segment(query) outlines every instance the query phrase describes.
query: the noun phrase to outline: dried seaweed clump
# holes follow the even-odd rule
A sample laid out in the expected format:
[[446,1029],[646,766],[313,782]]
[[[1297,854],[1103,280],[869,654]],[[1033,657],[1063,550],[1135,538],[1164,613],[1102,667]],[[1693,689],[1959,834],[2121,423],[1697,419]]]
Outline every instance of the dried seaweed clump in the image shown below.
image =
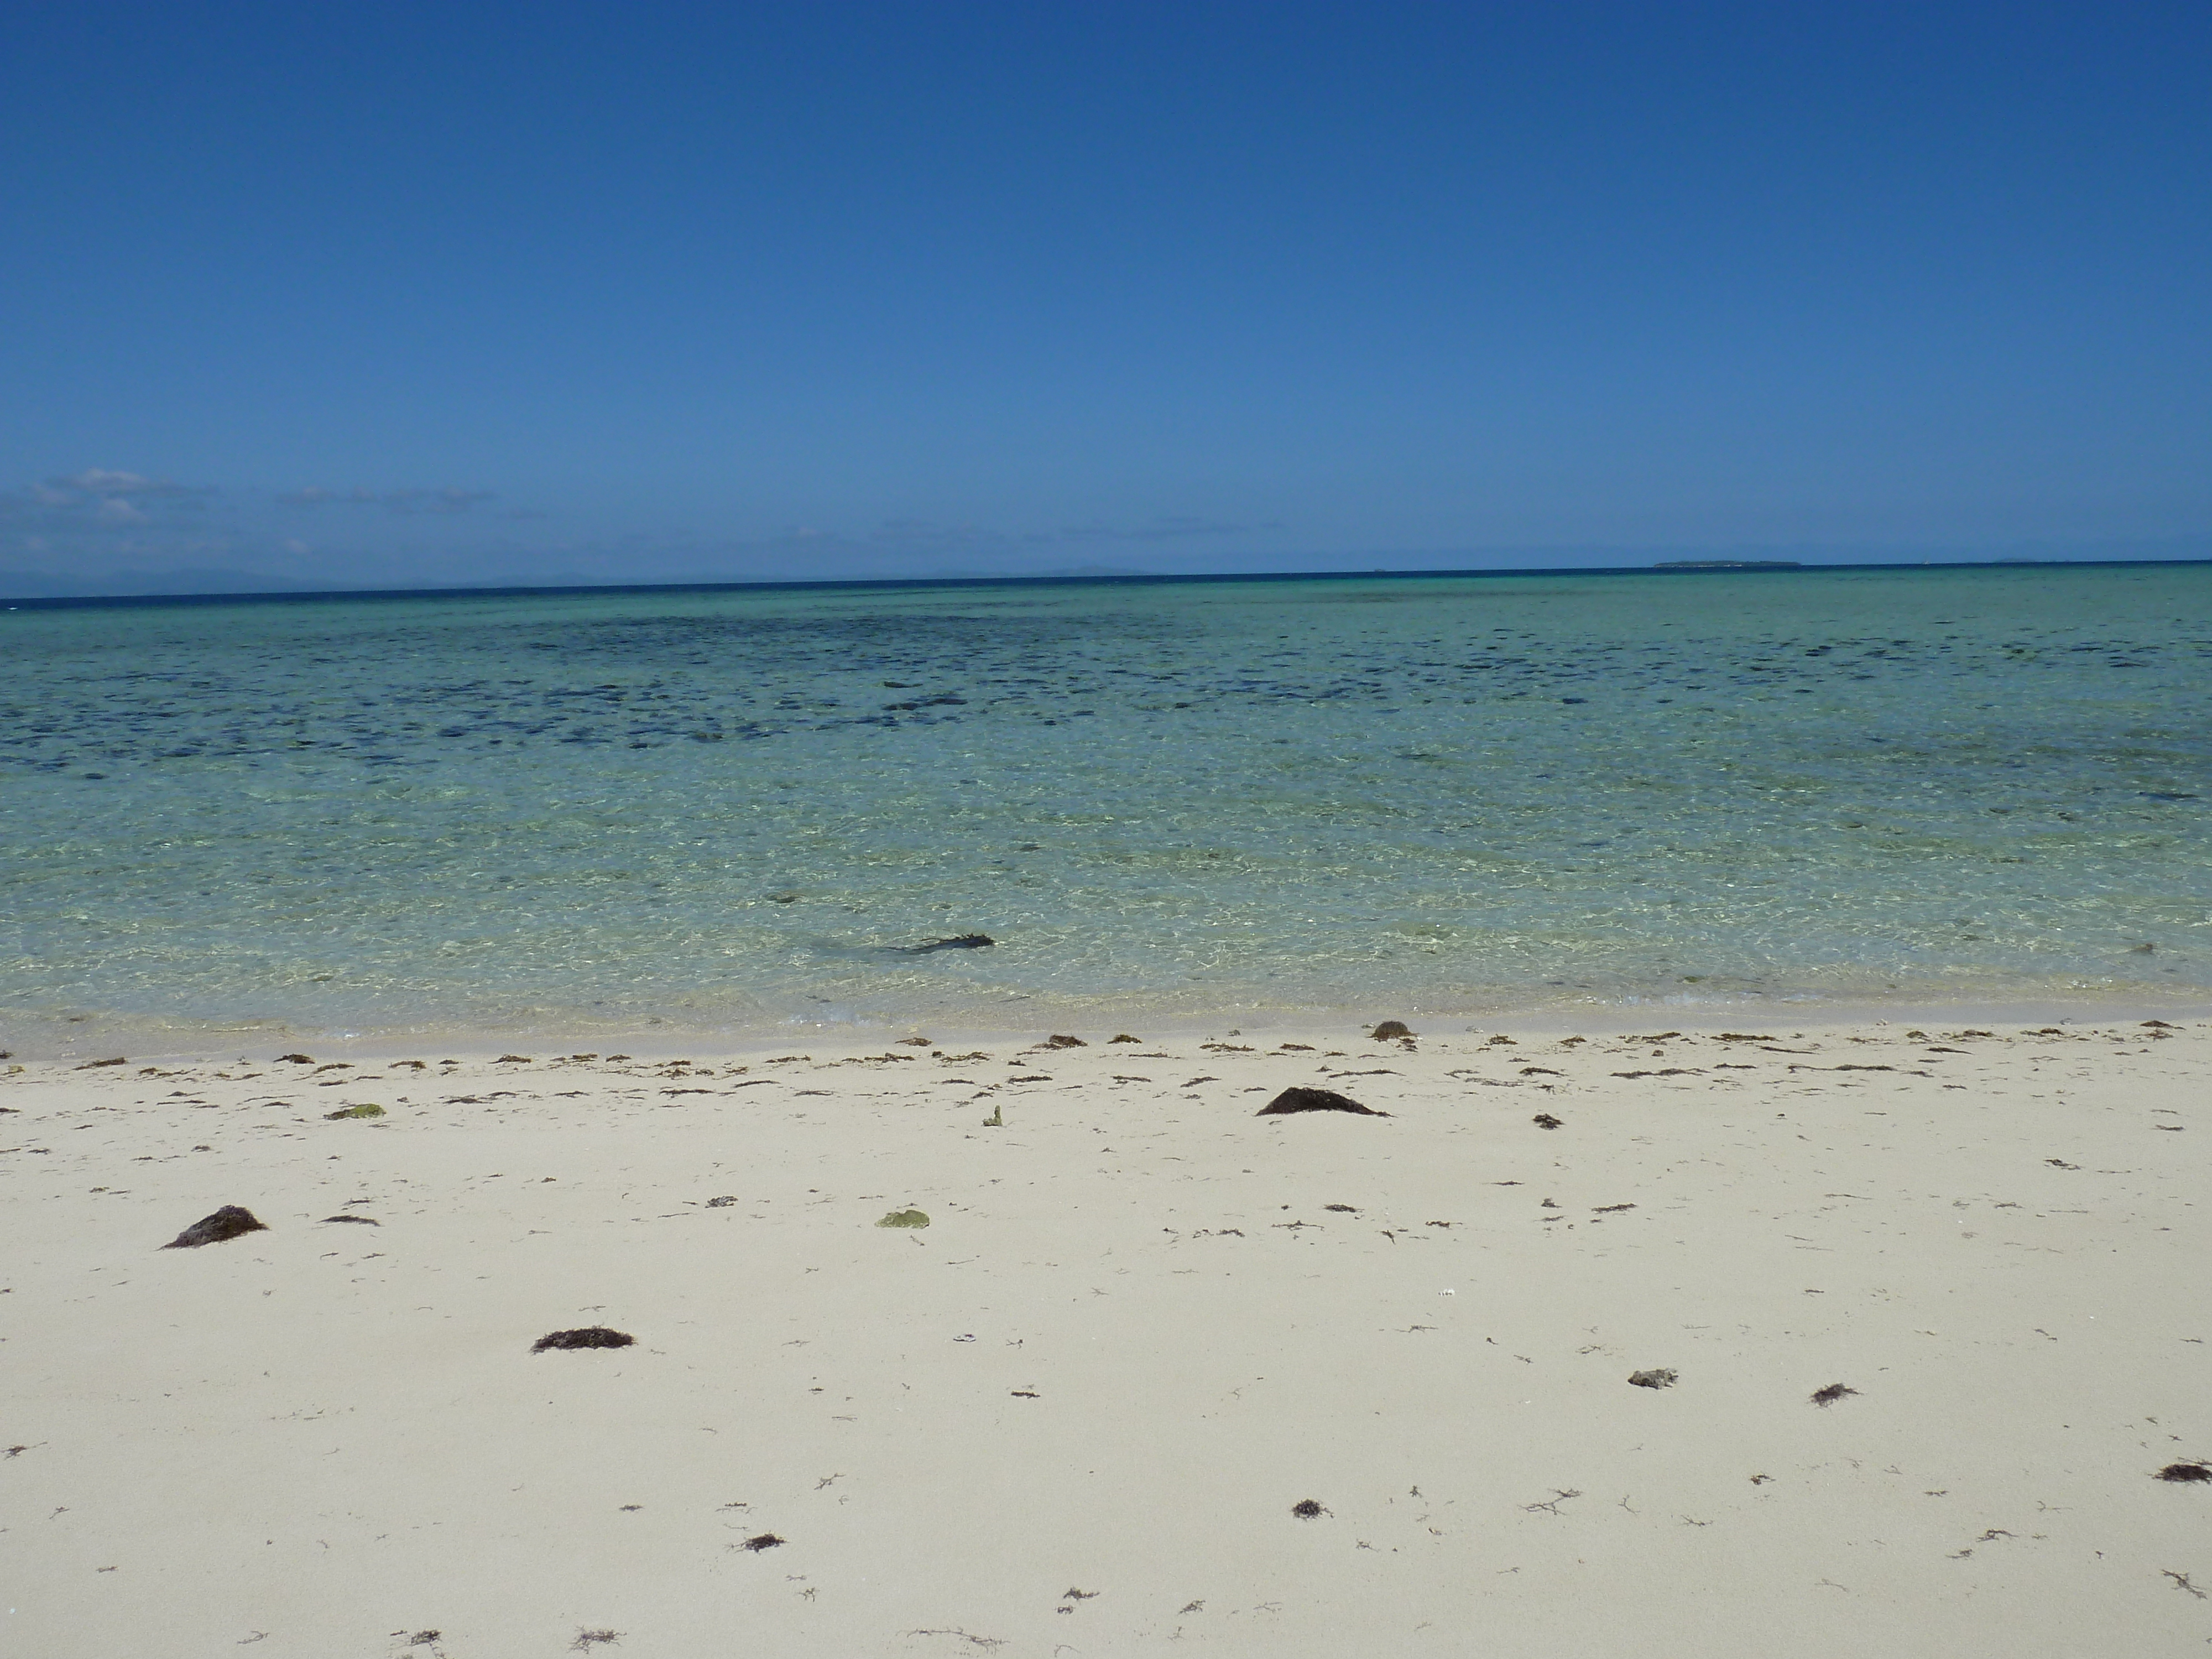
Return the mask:
[[225,1241],[268,1228],[244,1207],[236,1206],[225,1206],[184,1230],[163,1249],[190,1249]]
[[1561,1127],[1563,1121],[1547,1112],[1536,1114],[1531,1121],[1535,1126],[1547,1130],[1554,1130]]
[[1658,1368],[1634,1371],[1627,1380],[1633,1386],[1656,1389],[1671,1387],[1678,1381],[1678,1373],[1673,1369]]
[[1859,1391],[1839,1382],[1831,1384],[1817,1390],[1810,1395],[1810,1402],[1825,1408],[1842,1399],[1857,1395]]
[[2212,1467],[2202,1461],[2192,1461],[2171,1463],[2158,1472],[2156,1478],[2162,1481],[2175,1483],[2191,1483],[2212,1481]]
[[923,1212],[915,1207],[890,1212],[875,1224],[879,1227],[912,1229],[924,1228],[930,1224],[929,1217]]
[[744,1540],[742,1547],[745,1551],[757,1553],[783,1545],[787,1540],[769,1531]]
[[386,1110],[381,1105],[372,1103],[362,1103],[332,1111],[324,1115],[327,1121],[337,1121],[350,1119],[368,1119],[386,1116]]
[[1256,1114],[1256,1115],[1285,1115],[1316,1111],[1332,1111],[1368,1115],[1387,1116],[1390,1115],[1368,1107],[1332,1091],[1296,1085],[1282,1091]]
[[532,1353],[552,1350],[568,1350],[624,1347],[634,1344],[634,1336],[602,1326],[553,1332],[542,1337],[531,1346]]
[[1292,1505],[1291,1512],[1295,1517],[1309,1520],[1318,1517],[1327,1512],[1317,1501],[1309,1498]]

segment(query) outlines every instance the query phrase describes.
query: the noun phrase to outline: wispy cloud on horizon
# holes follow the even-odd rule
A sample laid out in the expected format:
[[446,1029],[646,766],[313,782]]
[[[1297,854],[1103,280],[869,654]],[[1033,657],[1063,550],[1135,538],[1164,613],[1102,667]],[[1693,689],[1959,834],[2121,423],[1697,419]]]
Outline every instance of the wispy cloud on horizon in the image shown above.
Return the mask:
[[[1284,528],[1279,522],[1249,524],[1184,516],[1155,518],[1141,524],[1065,526],[1052,530],[1006,531],[972,524],[943,525],[927,520],[905,519],[883,520],[866,532],[864,540],[876,547],[1041,548],[1063,543],[1094,541],[1152,542],[1271,532]],[[793,537],[823,540],[827,532],[799,530]]]
[[379,506],[403,514],[422,513],[449,514],[468,512],[478,503],[499,499],[495,491],[466,489],[451,486],[437,489],[402,489],[379,492],[360,488],[340,491],[312,485],[300,489],[279,493],[275,499],[288,507],[316,507],[328,505]]
[[1057,533],[1058,540],[1106,540],[1145,542],[1158,542],[1197,538],[1275,532],[1285,528],[1279,520],[1247,524],[1189,517],[1163,517],[1137,526],[1094,526],[1062,527]]
[[52,477],[17,490],[0,490],[0,526],[24,528],[33,541],[50,536],[73,538],[93,532],[125,532],[175,522],[180,514],[196,528],[220,493],[215,487],[188,485],[123,471],[88,468],[74,474]]

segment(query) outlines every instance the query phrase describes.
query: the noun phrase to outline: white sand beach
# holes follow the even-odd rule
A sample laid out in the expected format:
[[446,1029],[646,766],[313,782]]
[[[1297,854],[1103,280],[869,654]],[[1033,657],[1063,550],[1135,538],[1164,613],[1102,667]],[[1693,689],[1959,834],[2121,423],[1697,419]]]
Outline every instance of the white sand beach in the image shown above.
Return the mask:
[[[1340,1029],[1063,1047],[958,1042],[529,1060],[316,1052],[312,1061],[0,1064],[7,1260],[0,1278],[5,1644],[12,1654],[656,1659],[721,1655],[1113,1655],[1996,1656],[2197,1653],[2212,1638],[2212,1484],[2159,1474],[2212,1454],[2211,1024],[1972,1027],[1931,1014],[1849,1028],[1476,1032],[1417,1019],[1411,1044]],[[160,1247],[222,1205],[245,1206],[267,1230],[193,1249]],[[1254,1114],[1291,1085],[1334,1089],[1388,1115]],[[604,1325],[631,1346],[532,1352],[547,1333]]]

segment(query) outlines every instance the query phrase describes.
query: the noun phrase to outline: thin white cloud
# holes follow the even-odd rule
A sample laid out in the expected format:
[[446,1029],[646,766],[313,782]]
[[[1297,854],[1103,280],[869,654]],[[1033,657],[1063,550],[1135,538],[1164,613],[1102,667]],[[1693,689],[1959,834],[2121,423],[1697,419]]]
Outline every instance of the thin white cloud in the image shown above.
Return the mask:
[[1245,534],[1279,530],[1283,526],[1278,522],[1248,524],[1183,516],[1159,518],[1135,526],[1098,526],[1063,527],[1057,535],[1066,540],[1103,540],[1155,542],[1199,537]]
[[88,468],[76,474],[47,479],[41,492],[56,504],[88,498],[98,501],[159,498],[180,499],[203,497],[215,493],[211,488],[186,486],[127,471]]
[[1065,526],[1051,531],[1006,532],[974,525],[946,526],[922,520],[885,520],[866,533],[866,540],[877,545],[942,548],[1036,547],[1057,543],[1106,541],[1152,543],[1188,538],[1249,534],[1282,529],[1279,522],[1250,524],[1187,516],[1163,516],[1138,525],[1099,524]]
[[201,514],[218,492],[210,487],[185,485],[125,471],[90,467],[76,474],[51,477],[20,489],[0,491],[0,522],[32,523],[63,533],[74,527],[95,526],[111,530],[154,524],[157,514],[180,513],[189,517]]
[[279,494],[275,499],[288,506],[314,507],[328,505],[381,506],[397,513],[460,514],[471,510],[477,503],[498,499],[494,492],[449,487],[436,489],[405,489],[378,492],[357,487],[348,490],[334,490],[317,485]]

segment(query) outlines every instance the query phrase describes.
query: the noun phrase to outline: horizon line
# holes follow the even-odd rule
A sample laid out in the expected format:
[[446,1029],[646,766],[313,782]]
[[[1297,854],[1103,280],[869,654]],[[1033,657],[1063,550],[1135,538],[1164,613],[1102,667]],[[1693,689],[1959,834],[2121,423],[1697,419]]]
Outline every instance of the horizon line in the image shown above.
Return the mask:
[[509,598],[614,594],[988,587],[1014,586],[1124,586],[1365,580],[1510,579],[1518,577],[1613,577],[1783,576],[1835,572],[2208,567],[2212,558],[2035,558],[2011,556],[1991,559],[1827,562],[1770,559],[1684,559],[1624,566],[1540,566],[1448,569],[1378,568],[1316,571],[1170,573],[1143,572],[905,577],[823,578],[790,580],[684,581],[641,583],[452,584],[427,587],[370,588],[295,588],[164,593],[0,596],[7,611],[170,605],[259,604],[444,598]]

